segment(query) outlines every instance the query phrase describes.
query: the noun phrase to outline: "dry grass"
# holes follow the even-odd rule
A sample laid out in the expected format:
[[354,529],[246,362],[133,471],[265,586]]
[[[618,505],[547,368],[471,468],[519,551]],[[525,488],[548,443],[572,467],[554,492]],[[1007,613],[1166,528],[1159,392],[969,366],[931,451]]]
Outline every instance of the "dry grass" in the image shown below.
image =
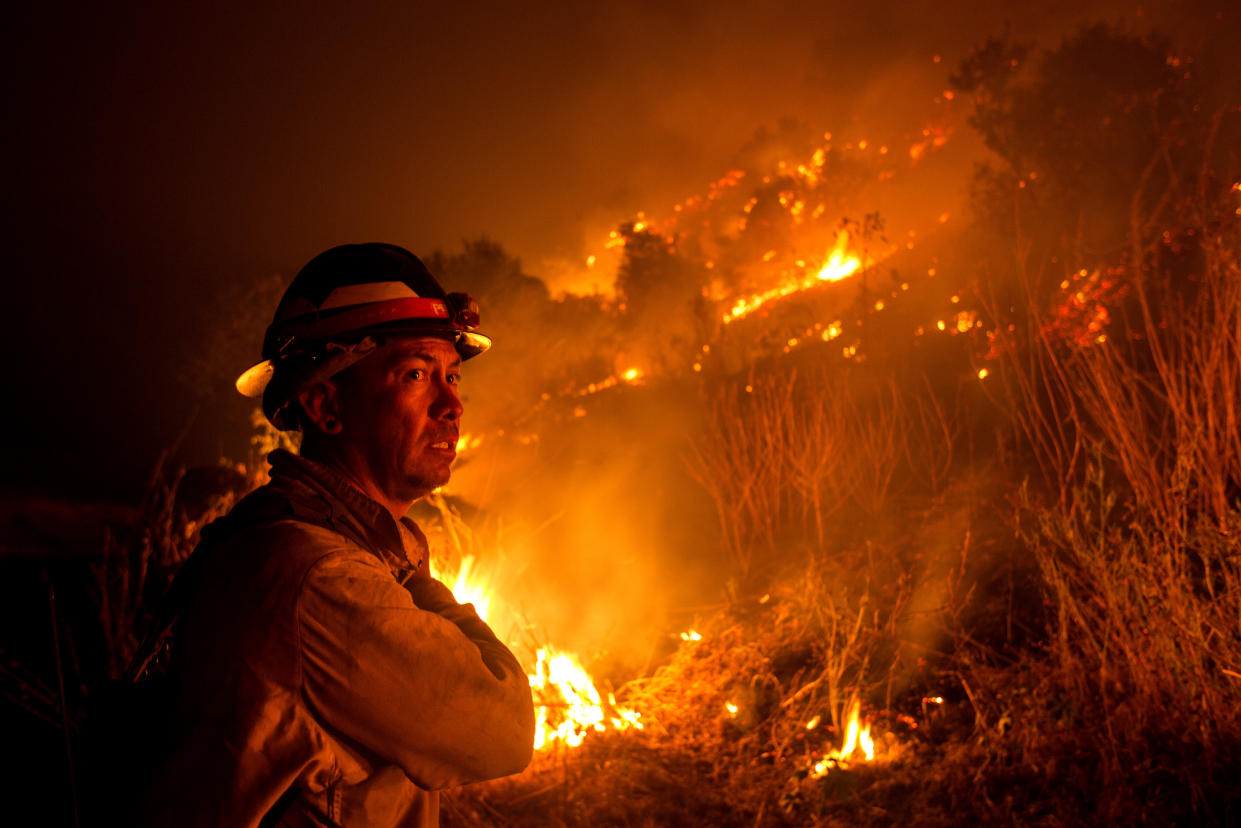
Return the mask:
[[[991,440],[963,400],[925,382],[867,381],[856,371],[769,372],[707,391],[711,416],[689,451],[690,467],[714,501],[732,581],[726,607],[696,625],[702,635],[617,690],[618,703],[642,713],[644,731],[589,733],[582,747],[542,751],[523,775],[445,794],[444,823],[449,826],[645,826],[1234,824],[1241,820],[1241,279],[1241,239],[1231,225],[1203,220],[1192,235],[1202,256],[1193,282],[1172,287],[1145,243],[1135,246],[1131,321],[1094,346],[1069,345],[1051,332],[1032,277],[1025,280],[1025,319],[994,375],[1004,419],[1003,452],[1029,475],[1023,484],[977,462],[964,467],[961,448]],[[115,669],[129,658],[149,600],[192,546],[197,529],[228,502],[191,516],[177,509],[175,478],[152,488],[139,534],[110,543],[100,577],[101,614]],[[806,771],[841,740],[842,717],[859,700],[881,747],[879,759],[814,778]],[[431,539],[448,572],[464,558],[489,556],[503,540],[477,531],[440,497]]]
[[[860,696],[881,696],[887,670],[873,661],[876,641],[891,636],[892,615],[872,610],[870,593],[825,584],[839,573],[817,560],[798,578],[762,597],[734,605],[701,627],[702,640],[685,642],[654,674],[631,681],[617,691],[618,702],[643,712],[643,732],[590,734],[581,748],[539,752],[532,767],[518,777],[446,793],[444,825],[556,825],[661,826],[709,824],[723,826],[800,824],[828,798],[833,787],[854,776],[841,770],[828,782],[809,781],[805,772],[829,750],[840,746],[845,711]],[[900,762],[901,739],[883,734],[894,727],[907,736],[908,726],[885,714],[875,717],[883,761]],[[817,716],[821,723],[811,731],[806,725]],[[804,589],[807,582],[824,589]]]
[[[685,644],[652,674],[623,686],[620,697],[647,717],[645,733],[592,735],[579,750],[539,756],[533,769],[515,778],[448,795],[445,824],[638,826],[1232,824],[1241,819],[1241,440],[1241,275],[1238,238],[1220,235],[1204,245],[1203,269],[1193,289],[1157,294],[1150,276],[1134,290],[1136,322],[1092,347],[1070,346],[1046,333],[1031,291],[1029,338],[1007,352],[1008,426],[1023,438],[1005,449],[1034,473],[1023,485],[992,474],[973,489],[962,487],[955,449],[967,420],[956,406],[924,389],[861,386],[834,376],[776,376],[721,391],[689,461],[715,502],[723,536],[739,577],[729,608],[701,624],[704,640]],[[946,652],[915,652],[906,634],[917,591],[934,569],[910,550],[927,545],[934,514],[953,513],[980,487],[986,508],[1011,517],[1009,537],[974,535],[969,521],[935,616],[954,636]],[[857,696],[889,752],[879,761],[813,779],[805,771],[839,735],[840,715]],[[1004,606],[1005,624],[1026,626],[1027,636],[996,636],[997,571],[1007,571],[1008,589],[1043,599]],[[801,568],[763,572],[759,564],[778,552]],[[816,715],[837,730],[808,731],[805,724]],[[914,655],[926,655],[921,672],[907,668]],[[925,702],[927,692],[941,692],[943,704]]]
[[[1140,239],[1145,223],[1136,219],[1129,277],[1133,292],[1128,315],[1099,342],[1083,346],[1055,338],[1026,274],[1026,341],[1008,350],[1005,369],[1011,418],[1040,474],[1015,496],[1018,535],[1037,560],[1050,613],[1045,650],[1020,655],[1042,668],[1010,736],[1034,765],[1043,765],[1092,819],[1151,824],[1182,822],[1225,825],[1239,817],[1241,766],[1241,317],[1240,241],[1234,226],[1210,222],[1180,230],[1200,255],[1190,273],[1164,271],[1159,242]],[[1010,699],[1003,672],[979,671],[975,679],[977,704],[993,718]]]
[[1048,354],[1068,379],[1083,473],[1055,506],[1040,506],[1026,493],[1021,510],[1023,537],[1036,553],[1055,612],[1048,651],[1057,691],[1065,696],[1071,725],[1096,729],[1097,783],[1116,794],[1113,809],[1121,809],[1136,791],[1177,787],[1189,801],[1178,804],[1218,819],[1222,800],[1236,796],[1241,754],[1241,461],[1237,412],[1241,397],[1241,271],[1228,256],[1211,256],[1202,283],[1185,304],[1166,295],[1157,304],[1139,284],[1140,319],[1133,336],[1080,351]]
[[[756,559],[782,558],[789,545],[822,552],[831,549],[841,534],[836,518],[842,511],[872,519],[884,512],[897,477],[908,481],[912,467],[925,468],[937,483],[951,463],[952,438],[942,403],[928,398],[911,414],[895,382],[866,390],[852,377],[822,369],[802,374],[774,372],[745,383],[725,384],[708,402],[712,414],[703,433],[692,441],[687,459],[691,472],[713,499],[726,549],[742,582],[754,576]],[[912,427],[934,438],[920,443],[910,441]]]

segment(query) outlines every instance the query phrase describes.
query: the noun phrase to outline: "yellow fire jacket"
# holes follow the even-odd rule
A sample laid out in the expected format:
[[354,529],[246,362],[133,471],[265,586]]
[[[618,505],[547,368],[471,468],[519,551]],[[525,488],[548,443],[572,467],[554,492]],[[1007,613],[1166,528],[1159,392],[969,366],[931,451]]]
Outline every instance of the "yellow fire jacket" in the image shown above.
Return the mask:
[[175,697],[167,739],[167,759],[143,799],[141,823],[151,826],[246,828],[253,826],[437,826],[440,789],[519,772],[532,755],[534,716],[529,682],[516,659],[469,606],[458,604],[447,587],[428,576],[426,539],[409,519],[397,520],[330,469],[283,451],[271,455],[272,482],[246,498],[206,532],[190,563],[196,567],[176,629],[168,675]]

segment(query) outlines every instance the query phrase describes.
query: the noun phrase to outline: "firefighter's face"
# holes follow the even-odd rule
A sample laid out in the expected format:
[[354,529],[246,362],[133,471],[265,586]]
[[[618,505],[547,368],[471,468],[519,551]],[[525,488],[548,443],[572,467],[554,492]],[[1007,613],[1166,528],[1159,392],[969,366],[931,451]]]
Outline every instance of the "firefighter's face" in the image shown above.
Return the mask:
[[462,406],[458,391],[462,360],[450,341],[428,337],[402,337],[389,342],[342,374],[338,382],[342,431],[366,460],[376,480],[392,498],[415,500],[447,482],[456,452]]

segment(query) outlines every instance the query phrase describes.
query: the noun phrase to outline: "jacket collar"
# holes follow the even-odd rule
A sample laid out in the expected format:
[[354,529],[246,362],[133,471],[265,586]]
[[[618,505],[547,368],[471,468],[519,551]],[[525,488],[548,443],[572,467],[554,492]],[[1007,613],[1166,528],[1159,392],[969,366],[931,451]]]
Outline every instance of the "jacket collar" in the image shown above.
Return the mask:
[[286,497],[295,515],[310,522],[328,527],[377,554],[399,575],[407,575],[418,569],[428,558],[427,542],[421,530],[407,516],[395,521],[388,510],[365,494],[336,470],[324,464],[279,449],[269,453],[268,460],[271,466],[271,486]]

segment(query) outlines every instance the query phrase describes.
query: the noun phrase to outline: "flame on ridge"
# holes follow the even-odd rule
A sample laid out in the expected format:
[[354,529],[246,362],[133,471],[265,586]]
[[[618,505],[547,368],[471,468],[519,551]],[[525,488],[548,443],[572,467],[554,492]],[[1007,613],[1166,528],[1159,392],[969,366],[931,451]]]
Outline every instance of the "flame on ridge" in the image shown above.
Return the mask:
[[829,253],[825,262],[817,271],[804,273],[802,277],[768,290],[738,299],[722,319],[726,324],[747,316],[771,300],[782,298],[826,282],[836,282],[853,275],[862,265],[863,260],[847,251],[848,239],[848,232],[842,229],[838,234],[834,247]]
[[643,369],[636,367],[631,367],[618,374],[614,374],[602,380],[590,383],[586,386],[574,392],[574,396],[581,397],[589,396],[624,383],[630,385],[642,385],[645,381],[646,373]]

